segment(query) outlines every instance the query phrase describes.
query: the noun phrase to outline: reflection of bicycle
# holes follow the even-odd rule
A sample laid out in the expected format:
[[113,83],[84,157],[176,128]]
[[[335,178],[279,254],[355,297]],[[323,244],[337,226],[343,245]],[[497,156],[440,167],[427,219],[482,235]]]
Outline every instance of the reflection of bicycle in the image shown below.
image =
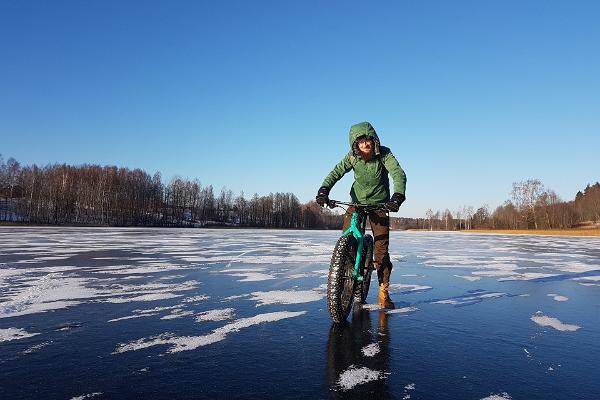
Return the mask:
[[340,323],[346,320],[354,302],[361,304],[365,303],[368,294],[373,268],[373,237],[365,234],[366,221],[368,213],[372,211],[385,210],[385,204],[372,205],[342,202],[331,199],[328,204],[330,208],[339,207],[343,205],[353,208],[351,224],[338,240],[333,251],[328,277],[327,296],[328,309],[334,323]]
[[[388,314],[383,311],[379,311],[379,320],[371,321],[372,313],[368,310],[360,309],[353,312],[347,324],[331,324],[327,345],[327,372],[328,382],[332,399],[364,399],[369,398],[386,400],[391,398],[386,377],[391,370],[390,361],[390,339],[388,334],[387,323]],[[378,378],[365,384],[358,385],[349,392],[341,386],[341,378],[343,373],[353,368],[358,369],[363,367],[368,368],[372,377],[377,374]],[[378,350],[371,354],[365,353],[365,348],[374,347]]]

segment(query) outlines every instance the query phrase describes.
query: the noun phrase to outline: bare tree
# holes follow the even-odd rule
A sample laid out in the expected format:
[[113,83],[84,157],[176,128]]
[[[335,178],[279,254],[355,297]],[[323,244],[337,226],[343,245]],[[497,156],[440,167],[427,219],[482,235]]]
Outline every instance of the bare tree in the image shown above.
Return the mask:
[[537,179],[529,179],[526,181],[522,181],[513,183],[513,189],[511,193],[514,203],[524,215],[528,223],[528,227],[532,226],[536,229],[538,229],[538,224],[537,219],[536,208],[539,199],[544,190],[542,182]]
[[430,207],[426,212],[426,216],[429,221],[429,229],[430,231],[433,230],[433,224],[432,226],[433,221],[434,213],[432,209]]

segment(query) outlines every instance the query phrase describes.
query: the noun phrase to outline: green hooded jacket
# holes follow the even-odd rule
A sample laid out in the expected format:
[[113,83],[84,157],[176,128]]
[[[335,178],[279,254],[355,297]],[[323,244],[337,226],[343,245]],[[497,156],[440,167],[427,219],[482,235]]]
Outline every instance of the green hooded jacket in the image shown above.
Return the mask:
[[[376,204],[389,201],[390,197],[389,179],[388,174],[392,176],[394,193],[405,194],[406,176],[403,170],[389,148],[380,145],[379,139],[375,130],[369,122],[363,122],[350,127],[350,152],[333,168],[321,185],[331,189],[337,181],[341,179],[349,170],[354,170],[354,181],[350,193],[353,202],[368,204]],[[369,162],[361,159],[356,140],[363,135],[372,138],[375,144],[374,156]]]

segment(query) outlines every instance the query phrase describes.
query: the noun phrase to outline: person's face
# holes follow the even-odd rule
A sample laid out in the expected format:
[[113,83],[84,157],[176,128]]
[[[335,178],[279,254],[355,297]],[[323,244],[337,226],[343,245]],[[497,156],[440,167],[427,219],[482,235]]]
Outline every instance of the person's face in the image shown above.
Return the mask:
[[358,146],[360,151],[365,154],[369,154],[373,151],[374,147],[374,143],[372,139],[370,138],[360,138],[362,139],[358,139]]

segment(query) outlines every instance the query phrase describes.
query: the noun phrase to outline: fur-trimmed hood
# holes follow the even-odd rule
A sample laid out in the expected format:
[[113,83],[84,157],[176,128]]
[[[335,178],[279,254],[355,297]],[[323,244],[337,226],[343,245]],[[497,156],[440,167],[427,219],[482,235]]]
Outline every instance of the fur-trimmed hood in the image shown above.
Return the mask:
[[358,158],[361,158],[359,149],[356,140],[361,137],[365,136],[373,139],[375,146],[374,151],[376,156],[380,154],[380,142],[377,134],[375,130],[372,125],[368,122],[362,122],[351,126],[349,134],[349,138],[351,153]]

